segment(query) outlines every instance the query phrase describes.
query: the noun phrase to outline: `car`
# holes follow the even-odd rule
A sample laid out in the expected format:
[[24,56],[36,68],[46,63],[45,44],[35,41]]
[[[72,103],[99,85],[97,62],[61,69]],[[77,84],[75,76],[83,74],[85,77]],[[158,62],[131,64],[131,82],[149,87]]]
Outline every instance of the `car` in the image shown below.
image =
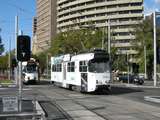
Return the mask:
[[118,80],[124,83],[128,83],[128,77],[129,79],[129,83],[131,83],[141,85],[144,83],[144,78],[137,76],[139,75],[129,74],[119,74],[118,76]]

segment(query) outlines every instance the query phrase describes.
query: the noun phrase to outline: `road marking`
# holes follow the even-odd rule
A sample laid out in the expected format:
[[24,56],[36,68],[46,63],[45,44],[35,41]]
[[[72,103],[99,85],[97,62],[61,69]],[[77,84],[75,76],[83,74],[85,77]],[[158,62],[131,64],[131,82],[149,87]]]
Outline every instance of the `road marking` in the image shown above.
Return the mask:
[[157,103],[160,103],[160,96],[144,96],[144,100]]
[[28,91],[33,89],[28,88],[24,88],[21,90]]

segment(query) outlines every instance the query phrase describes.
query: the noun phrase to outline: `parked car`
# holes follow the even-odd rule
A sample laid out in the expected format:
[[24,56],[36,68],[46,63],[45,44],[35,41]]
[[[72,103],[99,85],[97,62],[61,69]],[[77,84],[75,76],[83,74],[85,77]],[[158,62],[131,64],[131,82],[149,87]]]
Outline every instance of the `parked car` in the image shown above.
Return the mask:
[[129,77],[128,74],[119,74],[117,78],[118,80],[123,82],[124,83],[128,83],[128,77],[129,79],[129,83],[131,83],[141,85],[144,83],[144,78],[140,77],[137,75],[129,74]]

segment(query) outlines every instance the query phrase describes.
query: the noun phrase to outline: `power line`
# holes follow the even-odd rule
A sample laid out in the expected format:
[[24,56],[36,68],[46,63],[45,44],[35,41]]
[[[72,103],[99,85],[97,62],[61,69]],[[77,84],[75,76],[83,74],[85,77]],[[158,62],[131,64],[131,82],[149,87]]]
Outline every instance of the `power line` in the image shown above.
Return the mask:
[[5,0],[5,4],[6,4],[13,7],[17,9],[21,12],[29,14],[33,14],[34,13],[30,11],[20,7],[21,6],[19,6],[15,4],[7,2],[9,1],[6,2]]
[[[14,21],[12,20],[0,20],[0,23],[14,23]],[[34,18],[32,17],[30,18],[21,18],[22,21],[30,21]]]

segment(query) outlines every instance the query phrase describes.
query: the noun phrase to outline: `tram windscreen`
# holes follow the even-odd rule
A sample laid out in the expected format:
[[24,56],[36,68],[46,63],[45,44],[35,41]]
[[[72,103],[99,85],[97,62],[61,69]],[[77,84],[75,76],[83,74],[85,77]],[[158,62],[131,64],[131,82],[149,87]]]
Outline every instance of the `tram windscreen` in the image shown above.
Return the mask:
[[35,72],[36,72],[36,65],[27,65],[26,70],[26,72],[30,73]]
[[109,71],[109,63],[107,62],[102,62],[96,61],[98,62],[94,61],[89,61],[89,62],[88,66],[89,64],[88,70],[89,68],[89,72],[99,73],[103,73]]

